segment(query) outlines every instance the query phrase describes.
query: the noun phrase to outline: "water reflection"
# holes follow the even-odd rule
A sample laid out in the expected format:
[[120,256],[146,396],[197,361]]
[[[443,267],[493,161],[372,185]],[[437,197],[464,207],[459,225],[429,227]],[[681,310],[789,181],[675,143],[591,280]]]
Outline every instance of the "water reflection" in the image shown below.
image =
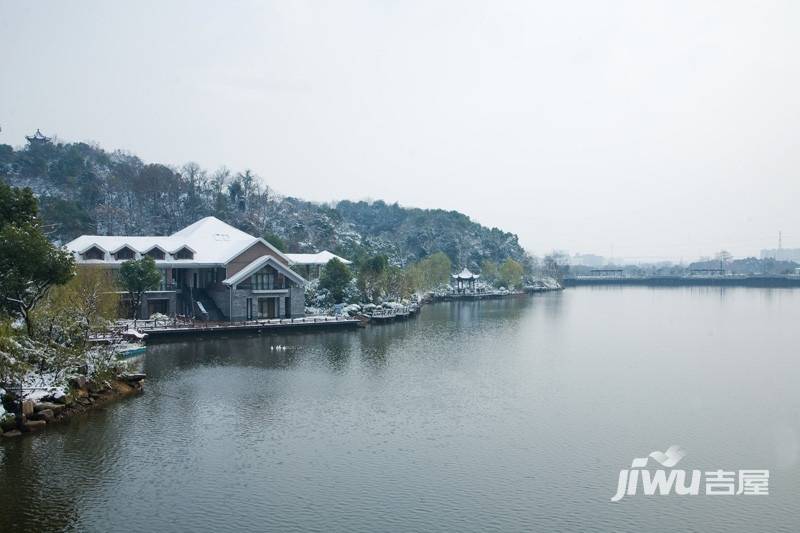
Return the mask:
[[[664,530],[731,531],[798,530],[800,475],[797,458],[800,369],[796,359],[800,291],[716,288],[664,289],[607,287],[571,289],[561,294],[427,306],[417,319],[350,331],[229,336],[151,345],[143,364],[148,377],[146,394],[47,430],[47,434],[0,444],[0,503],[19,512],[0,512],[0,531],[74,530],[79,531],[260,531],[322,530],[326,531],[645,530],[657,523]],[[664,498],[626,500],[622,506],[609,504],[618,472],[634,457],[676,442],[687,448],[691,468],[773,468],[772,494],[767,499],[723,500]]]

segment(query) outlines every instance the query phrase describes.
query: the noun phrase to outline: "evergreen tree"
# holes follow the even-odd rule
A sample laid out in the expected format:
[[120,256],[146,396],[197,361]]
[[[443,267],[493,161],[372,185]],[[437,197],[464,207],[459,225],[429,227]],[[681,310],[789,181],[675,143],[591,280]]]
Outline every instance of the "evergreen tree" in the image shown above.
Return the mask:
[[343,262],[336,258],[333,258],[325,265],[320,276],[319,283],[320,287],[328,290],[333,298],[335,303],[342,303],[346,289],[352,279],[352,275],[349,268]]
[[28,333],[32,333],[31,313],[53,285],[64,284],[71,278],[74,272],[74,262],[69,252],[54,247],[43,233],[37,218],[38,207],[30,189],[18,189],[10,187],[0,181],[0,296],[0,311],[24,319]]
[[128,293],[130,297],[132,316],[134,319],[138,318],[139,310],[145,292],[158,288],[161,281],[161,274],[156,266],[155,260],[149,256],[145,256],[138,260],[125,261],[120,268],[120,284]]

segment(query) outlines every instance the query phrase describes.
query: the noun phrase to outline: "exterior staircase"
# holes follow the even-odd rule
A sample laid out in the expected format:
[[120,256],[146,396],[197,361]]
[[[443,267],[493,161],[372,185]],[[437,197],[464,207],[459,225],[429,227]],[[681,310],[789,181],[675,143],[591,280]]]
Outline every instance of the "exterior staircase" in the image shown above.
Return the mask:
[[198,318],[213,321],[222,321],[227,319],[214,301],[204,289],[192,289],[194,302],[193,311]]

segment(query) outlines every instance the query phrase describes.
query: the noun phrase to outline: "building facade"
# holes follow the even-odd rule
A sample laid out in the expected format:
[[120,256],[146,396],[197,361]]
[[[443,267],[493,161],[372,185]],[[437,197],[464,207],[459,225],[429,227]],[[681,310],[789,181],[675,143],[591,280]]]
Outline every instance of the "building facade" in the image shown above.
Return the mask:
[[293,261],[264,240],[250,235],[229,225],[214,217],[207,217],[169,236],[106,236],[82,235],[65,246],[74,256],[78,266],[99,266],[117,272],[124,262],[149,256],[153,258],[162,276],[161,283],[157,290],[146,292],[138,316],[148,317],[156,313],[172,316],[181,315],[216,320],[249,320],[267,318],[291,318],[304,316],[304,291],[305,279],[291,268]]

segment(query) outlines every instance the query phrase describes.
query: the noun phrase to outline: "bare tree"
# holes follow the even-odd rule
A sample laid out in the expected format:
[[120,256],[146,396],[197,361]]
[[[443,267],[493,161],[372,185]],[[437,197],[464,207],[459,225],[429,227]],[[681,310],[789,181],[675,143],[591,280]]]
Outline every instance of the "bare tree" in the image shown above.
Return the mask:
[[732,254],[726,250],[722,250],[716,254],[716,259],[719,261],[721,270],[725,270],[728,265],[729,265],[733,258]]

